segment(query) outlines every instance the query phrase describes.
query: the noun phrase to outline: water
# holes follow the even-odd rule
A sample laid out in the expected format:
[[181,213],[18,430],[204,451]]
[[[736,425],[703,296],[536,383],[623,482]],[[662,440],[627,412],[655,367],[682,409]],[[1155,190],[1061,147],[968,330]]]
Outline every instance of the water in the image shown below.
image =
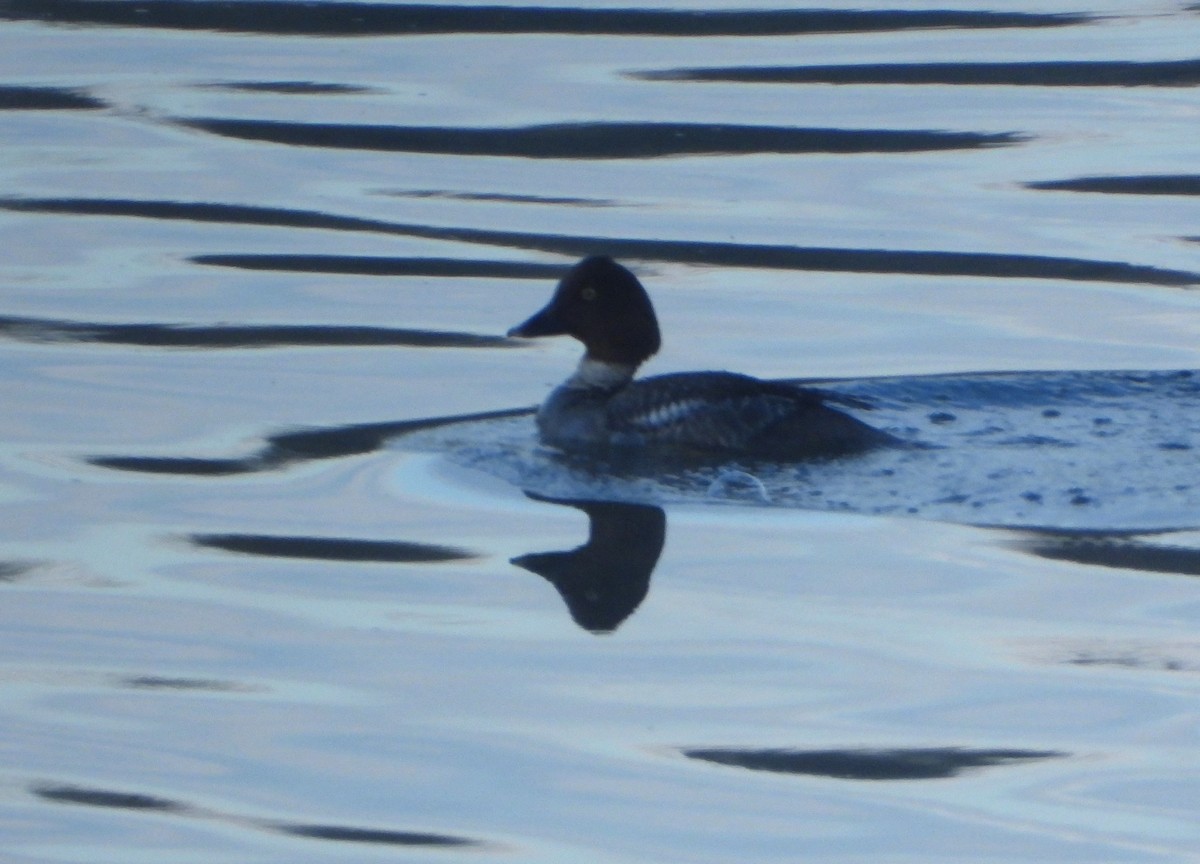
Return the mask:
[[[1174,3],[854,9],[848,2],[762,12],[738,6],[527,8],[338,3],[0,0],[0,341],[3,636],[0,831],[6,861],[254,860],[791,861],[1181,861],[1194,856],[1200,608],[1194,386],[1197,352],[1196,8]],[[674,475],[600,474],[537,447],[527,410],[575,364],[574,344],[510,342],[499,335],[540,306],[573,258],[600,250],[619,256],[641,274],[657,304],[667,343],[648,371],[723,367],[771,378],[822,379],[862,400],[872,421],[930,447],[797,468],[733,465]]]
[[450,460],[501,476],[528,492],[552,498],[622,501],[652,505],[703,501],[930,518],[984,525],[1117,532],[1162,532],[1195,527],[1200,498],[1193,471],[1193,449],[1200,436],[1194,409],[1198,387],[1191,370],[1168,372],[1039,372],[914,377],[828,382],[837,399],[897,440],[895,445],[851,457],[781,464],[720,459],[680,464],[658,453],[564,454],[540,445],[531,417],[488,417],[455,422],[395,436],[398,447],[436,452]]

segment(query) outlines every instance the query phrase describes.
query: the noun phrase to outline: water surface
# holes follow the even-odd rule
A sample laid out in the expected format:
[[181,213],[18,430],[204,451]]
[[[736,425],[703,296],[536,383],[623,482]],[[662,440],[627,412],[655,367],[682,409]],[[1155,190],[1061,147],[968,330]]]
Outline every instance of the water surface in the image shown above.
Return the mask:
[[[1194,393],[1200,331],[1196,150],[1198,10],[1185,4],[1045,3],[857,8],[855,3],[588,5],[0,0],[0,394],[0,568],[4,855],[13,861],[246,860],[797,861],[1172,861],[1195,854],[1200,543]],[[598,474],[537,447],[528,410],[575,364],[576,345],[505,340],[579,255],[616,254],[642,276],[657,304],[667,343],[648,371],[719,368],[840,388],[883,427],[938,448],[770,471],[742,464],[675,476]]]

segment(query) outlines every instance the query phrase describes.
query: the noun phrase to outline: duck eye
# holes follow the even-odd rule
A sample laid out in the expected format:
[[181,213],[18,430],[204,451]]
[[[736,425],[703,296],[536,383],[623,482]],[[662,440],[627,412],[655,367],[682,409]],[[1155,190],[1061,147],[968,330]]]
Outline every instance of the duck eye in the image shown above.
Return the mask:
[[590,285],[586,285],[581,289],[580,294],[581,298],[587,301],[591,301],[595,299],[597,294],[596,289]]

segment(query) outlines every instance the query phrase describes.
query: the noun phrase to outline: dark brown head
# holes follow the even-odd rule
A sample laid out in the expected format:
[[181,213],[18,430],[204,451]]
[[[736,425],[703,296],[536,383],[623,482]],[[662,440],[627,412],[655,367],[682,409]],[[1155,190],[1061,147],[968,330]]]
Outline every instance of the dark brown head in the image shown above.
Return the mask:
[[586,345],[587,357],[609,363],[637,366],[658,351],[661,343],[657,321],[650,299],[636,277],[627,269],[606,256],[590,256],[575,264],[562,279],[547,306],[523,323],[509,331],[508,336],[526,337],[571,335]]

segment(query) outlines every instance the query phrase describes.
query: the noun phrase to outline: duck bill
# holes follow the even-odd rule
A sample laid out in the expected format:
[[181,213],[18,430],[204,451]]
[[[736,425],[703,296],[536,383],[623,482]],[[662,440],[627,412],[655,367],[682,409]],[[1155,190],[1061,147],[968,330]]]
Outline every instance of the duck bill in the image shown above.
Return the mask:
[[565,335],[567,330],[552,306],[547,306],[522,323],[509,330],[506,336],[513,337],[529,338],[545,336]]

